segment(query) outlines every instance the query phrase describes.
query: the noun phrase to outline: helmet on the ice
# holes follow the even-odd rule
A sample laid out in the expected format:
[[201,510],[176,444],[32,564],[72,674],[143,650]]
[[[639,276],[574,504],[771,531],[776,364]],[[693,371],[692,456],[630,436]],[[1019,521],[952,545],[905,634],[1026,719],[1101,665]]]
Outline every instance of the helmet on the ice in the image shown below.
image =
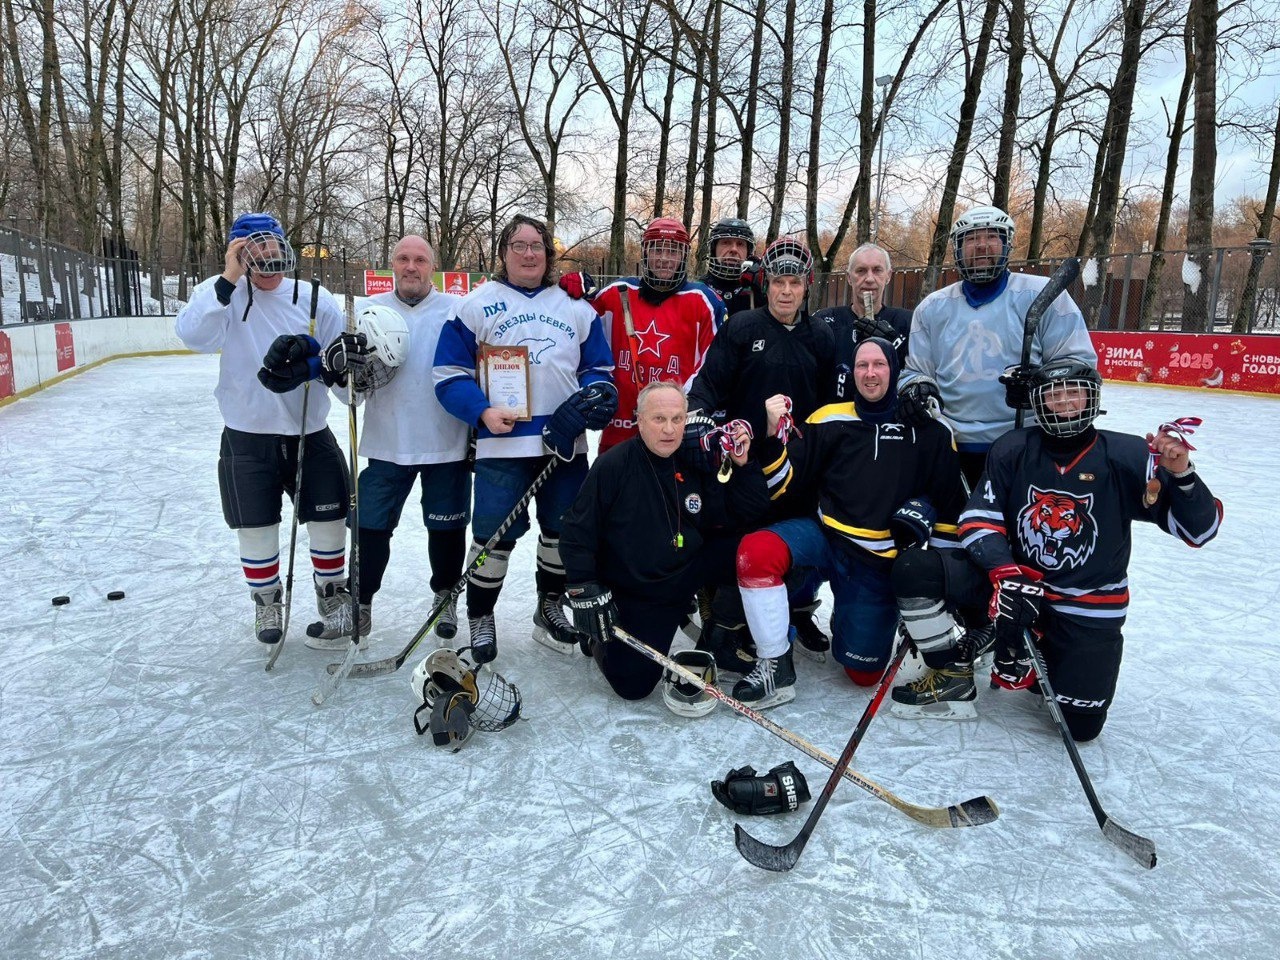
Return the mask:
[[[661,683],[663,703],[673,712],[683,717],[700,717],[709,713],[715,708],[717,701],[701,687],[682,678],[668,669],[663,675]],[[715,685],[717,681],[717,670],[713,655],[709,651],[695,650],[681,650],[671,655],[671,659],[701,679],[705,684]]]

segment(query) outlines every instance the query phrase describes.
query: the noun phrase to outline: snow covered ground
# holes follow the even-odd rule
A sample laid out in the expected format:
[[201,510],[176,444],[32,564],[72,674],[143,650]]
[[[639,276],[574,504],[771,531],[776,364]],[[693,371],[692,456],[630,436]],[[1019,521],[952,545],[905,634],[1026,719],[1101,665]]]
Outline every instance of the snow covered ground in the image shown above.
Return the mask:
[[[295,625],[274,675],[263,673],[266,650],[251,637],[251,608],[217,501],[216,357],[165,357],[116,361],[0,410],[0,552],[7,560],[0,620],[8,656],[0,675],[0,957],[13,958],[355,957],[692,958],[1272,958],[1280,931],[1277,861],[1278,744],[1277,553],[1270,537],[1280,405],[1269,399],[1109,384],[1103,426],[1140,432],[1179,415],[1203,415],[1194,460],[1227,509],[1220,538],[1197,552],[1147,526],[1136,531],[1133,601],[1118,699],[1101,739],[1080,750],[1108,813],[1158,844],[1159,866],[1145,872],[1102,838],[1048,715],[1027,696],[982,690],[974,724],[875,719],[856,758],[856,768],[914,803],[943,805],[987,793],[1001,804],[1000,820],[974,829],[937,830],[919,825],[848,783],[840,786],[796,870],[774,875],[750,867],[733,848],[733,816],[713,800],[707,784],[733,767],[796,760],[816,795],[827,771],[726,708],[692,722],[669,714],[657,696],[635,706],[615,700],[585,659],[559,656],[528,638],[533,601],[533,543],[521,542],[499,607],[500,669],[523,690],[527,720],[448,755],[413,733],[408,675],[346,683],[335,700],[319,710],[308,699],[330,657],[304,648],[298,638],[313,609],[306,582],[295,598]],[[825,665],[798,658],[799,697],[769,716],[835,756],[870,697]],[[375,610],[375,655],[399,648],[427,614],[425,538],[409,506]],[[746,824],[760,838],[783,843],[801,828],[802,812]],[[345,409],[333,407],[335,434],[345,438]]]

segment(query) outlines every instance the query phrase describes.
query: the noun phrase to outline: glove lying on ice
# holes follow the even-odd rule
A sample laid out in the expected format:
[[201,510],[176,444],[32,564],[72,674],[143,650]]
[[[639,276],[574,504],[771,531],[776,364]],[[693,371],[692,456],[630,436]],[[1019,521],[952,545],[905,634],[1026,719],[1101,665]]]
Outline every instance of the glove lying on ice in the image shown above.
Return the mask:
[[769,815],[793,811],[812,798],[805,778],[791,760],[770,770],[767,774],[759,775],[749,766],[729,771],[723,781],[713,781],[710,786],[716,799],[736,813],[742,815]]

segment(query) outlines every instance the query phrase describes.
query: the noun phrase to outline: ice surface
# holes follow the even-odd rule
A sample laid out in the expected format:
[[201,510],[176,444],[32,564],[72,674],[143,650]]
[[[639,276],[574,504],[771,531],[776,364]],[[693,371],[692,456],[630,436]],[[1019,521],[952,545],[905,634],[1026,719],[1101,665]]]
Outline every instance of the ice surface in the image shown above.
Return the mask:
[[[1262,398],[1108,384],[1104,426],[1143,432],[1180,415],[1204,416],[1194,460],[1227,509],[1221,537],[1198,552],[1147,526],[1136,530],[1133,606],[1118,699],[1101,739],[1080,749],[1108,813],[1157,843],[1160,865],[1145,872],[1102,838],[1048,716],[1028,695],[982,691],[974,724],[875,719],[854,765],[913,803],[945,805],[987,792],[1001,804],[1002,819],[977,829],[932,830],[842,783],[794,872],[769,875],[746,864],[733,848],[733,816],[712,799],[707,783],[732,767],[796,761],[817,793],[826,770],[725,708],[700,721],[672,716],[655,696],[636,705],[615,700],[587,661],[550,652],[531,641],[533,541],[521,541],[499,609],[501,670],[523,690],[528,720],[501,734],[479,734],[455,756],[413,734],[408,674],[346,683],[333,703],[317,710],[308,699],[329,656],[304,649],[299,638],[314,609],[305,578],[295,598],[294,633],[270,676],[216,493],[215,357],[117,360],[0,410],[1,549],[8,562],[0,619],[8,657],[0,675],[0,902],[0,956],[7,958],[651,958],[1272,958],[1280,928],[1277,747],[1277,554],[1270,538],[1280,407]],[[849,686],[834,666],[797,657],[798,697],[769,716],[835,756],[870,696]],[[373,657],[400,646],[428,611],[425,539],[411,500],[376,607]],[[785,843],[799,830],[808,810],[747,825],[762,840]],[[345,409],[335,405],[331,423],[345,444]]]

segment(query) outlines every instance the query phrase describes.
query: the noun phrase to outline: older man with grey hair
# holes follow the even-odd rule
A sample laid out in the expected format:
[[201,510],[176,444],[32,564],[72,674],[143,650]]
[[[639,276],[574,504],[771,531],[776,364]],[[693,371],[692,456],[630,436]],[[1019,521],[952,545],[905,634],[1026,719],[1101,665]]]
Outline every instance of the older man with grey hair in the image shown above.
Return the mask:
[[868,337],[877,336],[890,342],[896,347],[900,363],[905,363],[912,317],[911,311],[884,305],[884,294],[892,274],[890,255],[884,248],[867,242],[857,247],[850,256],[846,273],[851,293],[851,305],[825,309],[816,313],[815,317],[826,321],[836,335],[837,348],[833,396],[838,402],[852,398],[851,372],[856,345]]

